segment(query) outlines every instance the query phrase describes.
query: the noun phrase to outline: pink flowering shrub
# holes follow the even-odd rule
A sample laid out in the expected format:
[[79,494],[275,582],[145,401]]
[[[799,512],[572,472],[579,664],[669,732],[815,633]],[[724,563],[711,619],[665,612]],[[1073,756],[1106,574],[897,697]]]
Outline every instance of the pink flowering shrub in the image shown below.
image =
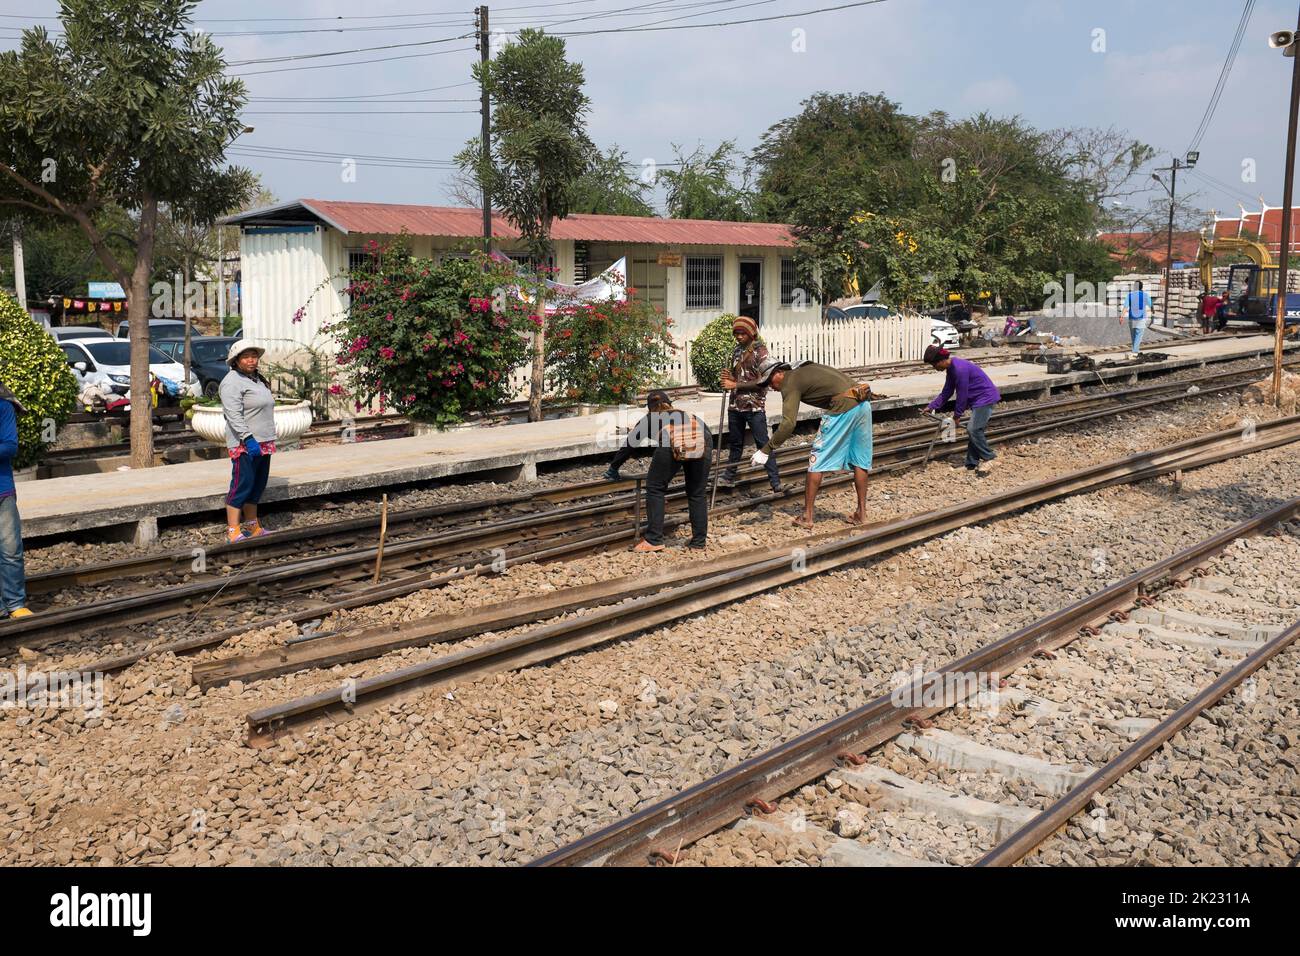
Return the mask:
[[564,305],[547,319],[547,384],[557,395],[569,400],[601,404],[635,404],[638,390],[660,384],[657,369],[665,364],[673,348],[670,333],[671,321],[653,306],[641,299],[631,298],[625,301],[603,300]]
[[349,312],[328,329],[337,347],[337,361],[348,390],[360,405],[377,404],[380,409],[394,409],[416,420],[441,427],[461,422],[468,413],[490,410],[510,400],[508,373],[527,359],[529,352],[529,308],[508,294],[516,280],[498,264],[479,254],[470,259],[447,258],[437,266],[430,260],[413,257],[400,249],[379,250],[367,267],[348,274]]

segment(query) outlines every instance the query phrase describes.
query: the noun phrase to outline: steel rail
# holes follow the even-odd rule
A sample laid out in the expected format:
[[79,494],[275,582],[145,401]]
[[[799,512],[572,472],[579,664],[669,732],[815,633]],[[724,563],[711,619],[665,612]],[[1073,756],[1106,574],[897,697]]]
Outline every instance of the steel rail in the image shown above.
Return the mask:
[[912,722],[943,712],[969,696],[966,682],[945,682],[947,675],[978,673],[1007,674],[1040,651],[1067,645],[1113,612],[1158,589],[1220,553],[1238,539],[1268,530],[1300,513],[1300,497],[1256,515],[1041,618],[992,643],[926,673],[912,682],[910,701],[926,701],[925,690],[939,684],[954,689],[941,706],[899,706],[892,691],[739,764],[532,861],[533,866],[580,865],[638,865],[652,863],[656,858],[674,860],[679,849],[737,820],[760,801],[771,802],[828,773],[842,762],[899,736]]
[[[311,526],[282,530],[270,536],[233,543],[217,543],[204,548],[206,560],[234,567],[283,554],[298,554],[301,543],[312,542],[318,549],[352,544],[357,536],[377,529],[380,517],[376,514],[334,522],[327,528]],[[633,490],[631,478],[614,482],[598,481],[572,483],[561,488],[536,490],[485,501],[454,502],[390,513],[389,528],[415,523],[456,518],[467,522],[473,515],[540,503],[554,503]],[[145,555],[38,573],[27,578],[28,594],[41,594],[76,586],[86,586],[186,568],[195,560],[192,547],[154,555]],[[1138,386],[1112,393],[1075,396],[1000,410],[991,417],[994,423],[1039,415],[1045,412],[1118,401],[1155,392],[1184,392],[1189,384],[1251,375],[1253,368],[1212,373],[1187,380]],[[912,436],[919,442],[931,432],[929,426],[909,426],[894,430],[882,430],[878,446],[883,448]],[[784,461],[798,461],[806,451],[804,445],[778,449],[777,456]],[[740,470],[741,483],[749,483],[764,470],[746,466]]]
[[1066,825],[1073,816],[1085,808],[1094,795],[1108,788],[1139,765],[1167,742],[1251,675],[1289,647],[1300,637],[1299,620],[1214,680],[1143,736],[986,854],[974,864],[981,867],[1006,867],[1017,863]]
[[[0,641],[38,638],[42,643],[88,627],[141,623],[170,616],[178,606],[191,611],[196,605],[223,607],[253,589],[268,588],[281,597],[361,578],[366,566],[373,564],[376,548],[364,547],[205,580],[109,598],[92,604],[52,611],[0,626]],[[577,528],[595,524],[594,518],[617,516],[627,511],[631,502],[622,496],[611,501],[580,504],[407,539],[389,545],[386,555],[390,570],[421,565],[519,543],[554,527],[552,542],[558,545]],[[1239,387],[1234,383],[1204,389],[1189,397],[1178,382],[1178,391],[1171,395],[1048,420],[1027,428],[995,428],[988,433],[991,442],[1019,439],[1083,422]],[[897,444],[913,432],[925,432],[924,426],[897,436],[888,436],[879,445],[877,473],[920,464],[920,459],[901,457],[923,448],[924,438],[913,445]],[[803,448],[794,448],[780,472],[783,478],[794,478],[804,473]],[[781,493],[754,497],[738,503],[737,507],[750,507],[791,496],[795,488]],[[283,551],[313,531],[307,528],[288,533],[289,541],[273,542]],[[329,612],[336,602],[317,603],[305,611],[309,619]],[[618,537],[597,533],[597,551],[618,543]],[[761,469],[751,469],[752,474],[740,476],[743,483],[766,479]],[[457,509],[452,505],[418,510],[427,514],[444,514]],[[823,483],[831,487],[849,481],[849,476],[839,476]],[[1085,401],[1113,399],[1123,393],[1083,397]],[[955,442],[938,457],[962,453]],[[346,533],[351,534],[364,519],[348,521]],[[580,544],[569,553],[575,555],[594,550]],[[98,576],[108,572],[102,565],[85,573]],[[1079,403],[1077,398],[1051,404],[1058,407]],[[173,557],[139,559],[144,562],[167,561]],[[668,496],[675,502],[685,497],[678,491]],[[182,552],[184,560],[189,561],[193,552]]]
[[[487,572],[489,565],[478,564],[469,568],[430,578],[423,574],[348,596],[344,599],[281,619],[299,623],[314,619],[332,611],[386,600],[463,577]],[[509,557],[505,566],[511,566],[523,560],[552,560],[586,554],[621,545],[625,534],[617,532],[598,535],[587,547],[584,542],[570,543],[551,548],[543,547],[531,554]],[[272,622],[262,621],[236,629],[165,644],[160,649],[181,653],[222,643],[232,636],[265,626]],[[1030,430],[1004,429],[990,433],[990,442],[999,443],[1007,438],[1017,438],[1114,413],[1114,411],[1089,413],[1044,423]],[[919,444],[895,449],[895,461],[877,465],[873,472],[879,474],[924,464],[930,451],[928,447],[926,457],[898,458],[898,454],[920,450]],[[790,488],[780,492],[730,503],[714,511],[724,513],[779,500],[797,494],[797,489]],[[105,661],[101,670],[118,669],[159,650],[122,656]],[[1124,407],[1124,411],[1132,411],[1170,399],[1158,399]],[[851,476],[838,476],[823,483],[830,486],[848,482]],[[355,630],[344,630],[336,636],[341,641],[349,640]],[[669,528],[684,523],[679,517],[669,521]],[[950,455],[961,454],[959,447],[943,452]],[[493,563],[491,570],[504,570],[499,563]],[[350,660],[372,656],[359,653]],[[434,642],[417,640],[405,645]],[[756,474],[766,479],[761,469],[756,469]],[[292,656],[285,654],[284,662],[288,663]],[[782,470],[782,476],[789,476],[788,470]],[[302,660],[302,656],[293,656],[293,660]],[[800,463],[794,470],[803,470]],[[1205,395],[1217,389],[1207,389]]]
[[523,667],[637,633],[762,592],[909,545],[961,527],[1071,495],[1187,469],[1300,440],[1300,415],[1261,425],[1253,441],[1243,442],[1238,431],[1219,432],[1093,466],[988,498],[972,500],[900,520],[834,541],[803,547],[808,542],[794,541],[790,552],[775,558],[762,558],[750,565],[533,629],[516,636],[459,651],[349,684],[345,696],[337,688],[256,710],[247,715],[251,744],[263,743],[288,723],[352,711],[364,697],[370,704],[395,691]]

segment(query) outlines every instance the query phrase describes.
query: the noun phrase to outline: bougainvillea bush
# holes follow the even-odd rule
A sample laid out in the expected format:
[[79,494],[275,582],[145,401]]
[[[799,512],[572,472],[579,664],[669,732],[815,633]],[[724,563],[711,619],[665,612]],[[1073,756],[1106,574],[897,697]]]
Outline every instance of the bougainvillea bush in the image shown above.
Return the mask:
[[75,404],[78,388],[76,380],[69,369],[66,357],[53,338],[10,296],[0,291],[0,381],[10,389],[29,413],[18,418],[19,451],[14,463],[15,467],[22,468],[40,461],[46,447],[46,439],[65,423]]
[[[326,330],[337,346],[337,364],[358,411],[369,405],[395,410],[419,422],[443,427],[461,422],[470,413],[490,410],[512,398],[508,373],[526,359],[530,342],[526,333],[537,326],[532,309],[510,292],[518,282],[508,269],[478,253],[468,259],[446,258],[440,263],[409,255],[403,248],[381,249],[372,245],[370,265],[349,274],[347,289],[350,305],[344,317]],[[330,390],[340,395],[344,386],[333,385]]]
[[600,404],[632,404],[641,388],[660,384],[661,372],[673,348],[670,333],[671,320],[649,303],[635,297],[622,301],[611,299],[561,305],[547,320],[547,386],[556,396],[567,400]]

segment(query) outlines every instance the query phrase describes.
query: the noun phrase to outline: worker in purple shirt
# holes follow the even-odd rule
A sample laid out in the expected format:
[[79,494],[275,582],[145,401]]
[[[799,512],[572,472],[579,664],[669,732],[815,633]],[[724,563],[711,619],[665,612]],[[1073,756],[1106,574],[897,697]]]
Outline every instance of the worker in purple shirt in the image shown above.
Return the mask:
[[924,361],[935,369],[945,371],[946,379],[942,392],[926,407],[929,412],[939,411],[955,393],[954,423],[969,409],[970,417],[966,425],[968,436],[965,468],[980,475],[987,474],[996,455],[987,441],[986,430],[993,408],[1000,400],[1000,393],[986,373],[971,361],[953,355],[941,346],[931,344],[924,353]]
[[17,506],[12,463],[18,453],[17,417],[27,411],[9,389],[0,383],[0,619],[7,617],[16,619],[28,616],[33,612],[26,608],[25,569],[21,528]]

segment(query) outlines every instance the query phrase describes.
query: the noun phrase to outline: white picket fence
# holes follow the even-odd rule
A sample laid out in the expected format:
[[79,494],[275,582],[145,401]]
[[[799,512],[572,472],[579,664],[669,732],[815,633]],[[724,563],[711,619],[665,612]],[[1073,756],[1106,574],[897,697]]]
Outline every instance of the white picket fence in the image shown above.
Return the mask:
[[[771,356],[786,361],[812,361],[840,368],[845,368],[920,359],[930,340],[930,318],[921,315],[905,314],[878,319],[856,319],[832,323],[812,323],[764,324],[760,332]],[[692,339],[678,344],[668,363],[659,370],[668,385],[696,385],[690,366]],[[517,399],[527,397],[531,367],[520,367],[511,372],[510,381]]]

